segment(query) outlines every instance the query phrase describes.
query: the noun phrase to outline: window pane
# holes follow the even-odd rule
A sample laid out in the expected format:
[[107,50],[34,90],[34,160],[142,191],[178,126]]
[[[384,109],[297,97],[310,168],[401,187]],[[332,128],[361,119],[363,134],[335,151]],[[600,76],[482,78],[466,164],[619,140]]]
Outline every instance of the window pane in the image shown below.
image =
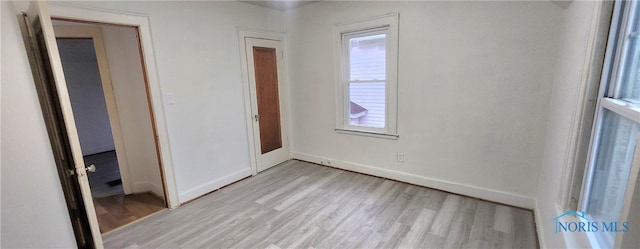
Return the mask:
[[350,81],[377,80],[386,80],[386,34],[374,34],[376,35],[371,35],[354,38],[349,38]]
[[353,83],[349,84],[350,118],[350,125],[379,128],[385,128],[385,82],[376,82],[374,83]]
[[[624,198],[629,174],[640,131],[640,125],[615,113],[605,109],[603,113],[603,122],[600,131],[600,139],[597,146],[597,151],[592,179],[592,184],[589,197],[586,208],[586,213],[596,221],[618,221],[624,202]],[[612,241],[611,237],[608,241]]]
[[[640,104],[640,27],[640,21],[636,17],[632,24],[632,33],[627,35],[628,43],[625,60],[623,66],[623,71],[622,80],[619,92],[622,99],[630,103]],[[637,8],[640,4],[636,4],[636,16],[639,14]]]

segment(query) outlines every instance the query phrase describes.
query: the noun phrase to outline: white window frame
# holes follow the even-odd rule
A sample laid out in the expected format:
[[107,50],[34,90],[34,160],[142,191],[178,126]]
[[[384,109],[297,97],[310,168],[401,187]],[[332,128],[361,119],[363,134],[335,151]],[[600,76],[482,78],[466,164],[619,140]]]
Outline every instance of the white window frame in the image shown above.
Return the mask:
[[[631,32],[632,27],[631,22],[640,12],[633,11],[639,3],[635,1],[631,2],[626,2],[616,1],[611,25],[606,57],[604,63],[603,73],[596,106],[596,112],[590,142],[586,168],[584,175],[578,210],[586,213],[589,204],[595,165],[600,137],[601,128],[603,124],[603,112],[606,110],[637,123],[640,123],[640,106],[621,99],[620,88],[622,87],[621,80],[623,76],[624,64],[630,44],[626,38]],[[608,246],[612,245],[619,246],[620,240],[619,235],[615,235],[612,242],[608,236],[605,236],[601,233],[587,233],[588,237],[592,246],[597,247]],[[631,195],[633,190],[630,186],[634,186],[637,179],[633,177],[629,177],[626,188],[625,202],[629,201]],[[637,175],[640,158],[634,158],[634,162],[631,167],[630,175]],[[628,207],[623,207],[621,217],[629,213]],[[640,149],[639,145],[635,153],[638,156]]]
[[[335,63],[336,101],[336,132],[346,134],[351,134],[393,139],[398,139],[397,124],[397,88],[398,42],[398,35],[399,13],[392,13],[385,15],[343,24],[337,24],[333,26],[334,50]],[[343,41],[343,36],[351,34],[366,33],[370,31],[381,30],[386,30],[386,68],[385,91],[385,127],[378,128],[350,125],[349,98],[349,80],[350,75],[348,61],[348,42]]]

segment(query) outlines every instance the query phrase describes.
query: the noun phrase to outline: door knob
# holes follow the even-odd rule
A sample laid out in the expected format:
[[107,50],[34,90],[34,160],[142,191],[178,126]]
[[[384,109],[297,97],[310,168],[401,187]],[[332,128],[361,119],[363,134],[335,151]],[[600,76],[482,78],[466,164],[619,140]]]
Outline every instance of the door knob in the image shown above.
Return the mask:
[[86,167],[86,171],[91,172],[95,172],[96,170],[96,166],[93,164],[89,165],[91,166]]

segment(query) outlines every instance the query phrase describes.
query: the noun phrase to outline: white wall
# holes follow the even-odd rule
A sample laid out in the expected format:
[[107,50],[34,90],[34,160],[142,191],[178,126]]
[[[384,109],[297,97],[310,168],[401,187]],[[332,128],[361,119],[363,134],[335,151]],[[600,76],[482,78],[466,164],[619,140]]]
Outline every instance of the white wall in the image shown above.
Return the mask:
[[159,196],[164,196],[162,185],[162,181],[153,130],[152,118],[150,114],[143,72],[138,47],[137,30],[133,28],[109,26],[101,26],[103,37],[112,83],[124,145],[124,151],[128,166],[122,170],[128,170],[130,178],[132,190],[135,193],[150,191]]
[[[119,12],[139,13],[149,16],[156,58],[160,81],[162,92],[175,94],[176,104],[157,111],[165,111],[178,190],[182,202],[216,189],[250,174],[249,152],[245,123],[238,37],[236,27],[241,27],[283,32],[284,28],[281,12],[236,2],[70,2],[71,6],[87,5],[92,8],[109,9]],[[75,247],[75,241],[53,159],[28,62],[18,27],[16,15],[24,9],[15,10],[12,3],[2,2],[2,145],[2,205],[2,247]]]
[[26,52],[19,29],[17,12],[11,3],[2,1],[1,6],[2,59],[1,98],[1,164],[1,226],[2,248],[72,248],[76,245],[71,225],[44,122]]
[[176,105],[165,105],[165,113],[177,186],[180,202],[184,202],[235,181],[250,174],[249,148],[245,125],[244,108],[238,38],[236,27],[241,27],[284,32],[282,12],[237,2],[71,2],[67,4],[124,12],[138,13],[149,17],[162,93],[174,94]]
[[[289,50],[294,157],[332,165],[519,206],[533,208],[543,147],[547,105],[550,89],[552,85],[562,9],[549,2],[320,2],[297,9],[288,16]],[[334,78],[334,65],[331,33],[333,24],[381,15],[394,11],[400,12],[398,133],[400,137],[397,141],[335,133]],[[406,163],[396,162],[396,152],[405,152]]]
[[[185,201],[249,174],[249,153],[245,126],[239,50],[235,26],[284,32],[285,22],[289,23],[288,31],[294,156],[334,165],[511,204],[532,207],[532,197],[538,197],[537,218],[539,229],[556,214],[557,189],[561,184],[558,172],[562,169],[572,114],[578,101],[574,95],[578,85],[576,73],[584,63],[585,39],[593,2],[573,2],[566,11],[548,2],[368,2],[324,2],[308,5],[292,12],[284,21],[280,12],[235,2],[73,2],[68,4],[149,15],[162,92],[175,94],[176,104],[164,108],[169,131],[174,168],[181,201]],[[74,247],[75,243],[26,56],[12,4],[2,1],[2,65],[1,120],[2,247]],[[335,115],[331,26],[335,23],[384,14],[392,11],[400,12],[399,127],[400,138],[396,141],[334,133]],[[544,226],[541,230],[542,247],[562,247],[565,243]],[[401,163],[395,161],[395,152],[405,152],[407,162]],[[559,68],[554,78],[556,62]]]
[[113,150],[115,149],[104,95],[94,48],[92,41],[88,39],[63,39],[58,41],[58,45],[65,72],[65,78],[68,88],[83,155],[89,155]]
[[562,21],[562,36],[557,61],[557,68],[548,110],[549,116],[547,124],[544,147],[544,159],[541,163],[540,177],[537,186],[537,201],[536,216],[538,232],[542,247],[554,248],[584,246],[585,238],[579,238],[580,233],[575,233],[573,238],[564,238],[562,234],[555,234],[552,219],[567,210],[562,205],[565,191],[570,184],[569,177],[571,170],[581,116],[582,103],[586,100],[585,95],[589,81],[589,67],[596,51],[593,50],[595,33],[594,22],[597,22],[598,11],[602,3],[591,1],[573,1],[565,11],[565,15]]

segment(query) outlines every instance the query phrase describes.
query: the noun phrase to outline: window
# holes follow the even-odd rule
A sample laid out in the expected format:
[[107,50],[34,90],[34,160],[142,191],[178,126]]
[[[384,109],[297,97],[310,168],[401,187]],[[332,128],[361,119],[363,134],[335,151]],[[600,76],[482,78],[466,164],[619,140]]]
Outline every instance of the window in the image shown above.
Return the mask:
[[[640,27],[637,15],[640,14],[640,6],[637,1],[629,2],[616,2],[616,13],[612,21],[606,59],[603,74],[597,107],[594,129],[591,139],[588,162],[582,192],[580,209],[590,221],[607,222],[621,221],[622,214],[630,212],[623,207],[628,197],[628,186],[633,186],[629,178],[634,166],[638,167],[638,159],[633,155],[639,155],[640,118],[640,44],[638,40],[640,35]],[[610,232],[590,233],[591,238],[599,247],[608,248],[614,247],[616,233]]]
[[397,135],[397,75],[398,13],[348,24],[334,25],[335,56],[337,68],[336,83],[336,98],[337,104],[336,117],[336,132],[361,134],[396,139]]

